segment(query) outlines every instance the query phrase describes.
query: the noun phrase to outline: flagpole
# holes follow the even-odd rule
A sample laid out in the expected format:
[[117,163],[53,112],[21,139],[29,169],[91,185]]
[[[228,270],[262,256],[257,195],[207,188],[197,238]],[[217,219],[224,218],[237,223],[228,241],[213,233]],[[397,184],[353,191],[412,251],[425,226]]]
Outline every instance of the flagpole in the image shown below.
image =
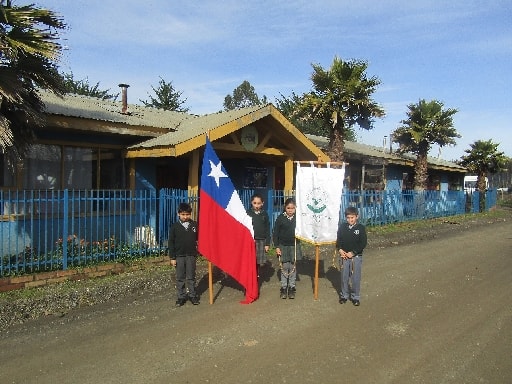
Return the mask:
[[[315,249],[315,267],[314,288],[314,300],[318,300],[318,290],[319,280],[318,282],[319,274],[319,244],[316,244]],[[317,168],[321,168],[321,163],[319,159],[317,163]]]
[[210,261],[208,261],[208,266],[209,284],[209,303],[212,304],[213,304],[213,273],[212,262]]
[[[208,276],[209,296],[209,304],[212,305],[213,303],[213,271],[212,262],[208,260]],[[207,130],[206,135],[206,139],[209,140],[210,138],[210,130]]]
[[318,286],[319,280],[318,282],[319,276],[319,247],[318,243],[315,247],[315,267],[314,286],[314,299],[317,300],[318,300]]

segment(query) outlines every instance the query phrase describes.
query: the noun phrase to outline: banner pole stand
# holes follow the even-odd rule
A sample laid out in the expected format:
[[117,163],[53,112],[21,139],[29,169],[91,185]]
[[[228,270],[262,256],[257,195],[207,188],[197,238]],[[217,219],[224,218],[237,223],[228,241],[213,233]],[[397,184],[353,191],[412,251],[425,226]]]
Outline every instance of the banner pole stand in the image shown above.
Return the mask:
[[213,304],[213,271],[212,264],[209,260],[208,265],[209,284],[209,303],[212,304]]
[[316,245],[315,248],[315,267],[314,286],[314,299],[317,300],[318,300],[318,293],[319,273],[319,245]]

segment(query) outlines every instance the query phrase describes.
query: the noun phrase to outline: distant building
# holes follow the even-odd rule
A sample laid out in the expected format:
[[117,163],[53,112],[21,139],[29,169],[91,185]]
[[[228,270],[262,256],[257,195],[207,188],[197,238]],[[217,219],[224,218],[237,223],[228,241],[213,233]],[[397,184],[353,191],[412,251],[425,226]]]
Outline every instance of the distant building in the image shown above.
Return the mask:
[[[345,141],[345,161],[349,164],[346,173],[345,187],[354,190],[360,189],[371,190],[405,190],[413,189],[415,157],[409,154],[401,155],[388,148],[371,146],[355,142]],[[427,183],[428,189],[444,191],[451,190],[462,190],[464,176],[468,170],[458,164],[440,159],[428,157],[428,178]],[[328,138],[312,135],[305,135],[320,148],[326,150],[328,143]]]

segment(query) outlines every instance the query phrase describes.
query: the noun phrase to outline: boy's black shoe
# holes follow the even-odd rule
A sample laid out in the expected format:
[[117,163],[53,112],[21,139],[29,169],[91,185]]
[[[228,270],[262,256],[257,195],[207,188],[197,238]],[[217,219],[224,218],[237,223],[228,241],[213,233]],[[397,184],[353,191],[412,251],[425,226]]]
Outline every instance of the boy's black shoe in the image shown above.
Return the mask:
[[296,288],[294,287],[289,287],[288,292],[288,297],[289,299],[293,299],[295,298]]
[[194,297],[190,297],[190,300],[193,305],[199,305],[200,303],[199,297],[197,296],[192,296]]
[[178,299],[175,304],[176,307],[180,307],[184,305],[185,305],[186,301],[186,299]]
[[286,299],[287,297],[287,295],[286,288],[281,288],[280,293],[280,298],[282,299]]
[[339,304],[345,304],[347,301],[347,299],[342,297],[340,297],[339,302]]
[[360,306],[360,301],[356,299],[355,299],[353,300],[352,301],[352,302],[354,306]]

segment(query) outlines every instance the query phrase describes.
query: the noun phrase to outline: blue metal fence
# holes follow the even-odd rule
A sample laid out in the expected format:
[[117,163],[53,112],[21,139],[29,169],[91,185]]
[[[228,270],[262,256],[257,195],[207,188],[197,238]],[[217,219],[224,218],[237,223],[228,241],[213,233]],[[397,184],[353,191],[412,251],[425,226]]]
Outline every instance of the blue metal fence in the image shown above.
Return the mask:
[[353,206],[358,208],[361,222],[367,225],[380,225],[404,221],[455,215],[465,213],[465,196],[463,192],[453,191],[416,191],[409,190],[405,191],[353,191],[345,192],[342,199],[342,213],[347,206]]
[[[73,268],[99,262],[107,262],[159,255],[166,252],[169,226],[177,220],[177,208],[180,202],[189,202],[193,209],[193,217],[197,218],[199,199],[197,193],[185,190],[163,189],[157,192],[152,190],[60,190],[0,191],[0,277],[14,274]],[[348,205],[359,208],[361,222],[367,225],[379,225],[410,220],[462,214],[466,212],[478,212],[478,192],[468,197],[464,192],[412,191],[344,191],[341,201],[341,213]],[[268,190],[264,192],[265,206],[273,225],[275,219],[284,209],[284,200],[294,195],[293,191]],[[249,207],[254,190],[243,190],[238,192],[245,207]],[[487,191],[486,204],[488,209],[496,204],[496,191]]]
[[132,191],[128,190],[75,191],[69,190],[36,190],[32,191],[0,191],[0,253],[1,257],[0,277],[13,273],[22,273],[62,269],[86,265],[90,263],[153,255],[158,253],[158,244],[155,231],[157,214],[157,197],[154,192],[147,190]]

